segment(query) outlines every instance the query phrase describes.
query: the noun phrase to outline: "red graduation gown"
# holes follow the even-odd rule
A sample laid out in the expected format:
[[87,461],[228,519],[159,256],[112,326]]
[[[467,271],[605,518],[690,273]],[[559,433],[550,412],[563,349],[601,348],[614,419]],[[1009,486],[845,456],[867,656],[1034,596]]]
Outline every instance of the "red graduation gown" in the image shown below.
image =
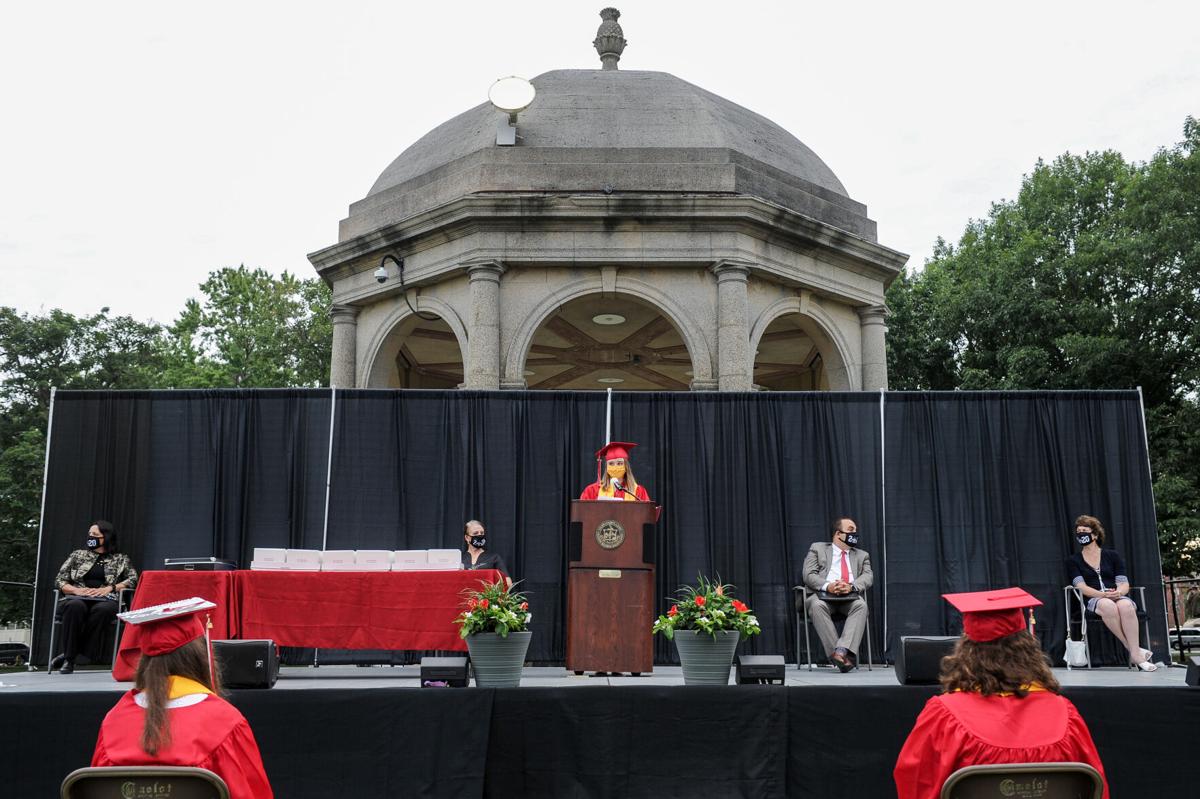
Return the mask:
[[[898,799],[938,799],[943,783],[957,769],[971,765],[1032,762],[1081,762],[1094,766],[1104,777],[1104,770],[1089,731],[1074,705],[1064,697],[1047,691],[1035,691],[1022,698],[1014,696],[983,696],[977,693],[959,692],[935,696],[927,702],[899,755],[894,771]],[[1104,799],[1110,797],[1105,777]]]
[[[596,500],[600,498],[601,483],[597,481],[584,489],[580,496],[580,500]],[[650,501],[648,494],[643,486],[639,483],[636,488],[635,495],[637,500],[646,502]],[[625,500],[626,496],[626,492],[617,490],[615,499],[621,500]]]
[[272,799],[273,793],[262,765],[260,753],[250,727],[239,711],[223,699],[211,694],[195,705],[167,709],[172,738],[170,745],[149,756],[140,746],[145,711],[134,700],[135,690],[125,694],[106,716],[102,723],[91,766],[163,765],[200,767],[214,772],[226,782],[232,799]]

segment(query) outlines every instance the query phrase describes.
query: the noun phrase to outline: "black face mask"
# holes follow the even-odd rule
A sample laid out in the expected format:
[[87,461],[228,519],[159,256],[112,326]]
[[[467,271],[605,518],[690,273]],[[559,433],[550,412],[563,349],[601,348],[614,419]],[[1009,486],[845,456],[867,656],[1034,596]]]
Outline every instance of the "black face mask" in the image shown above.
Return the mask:
[[1092,542],[1093,538],[1091,533],[1082,534],[1078,533],[1074,536],[1079,545],[1086,546]]
[[855,532],[844,532],[844,543],[851,548],[857,547],[859,543],[859,535]]
[[103,545],[103,540],[92,536],[88,536],[86,540],[86,547],[89,549],[95,549],[98,547]]
[[472,536],[470,539],[470,545],[478,549],[486,549],[487,544],[487,540],[485,536]]

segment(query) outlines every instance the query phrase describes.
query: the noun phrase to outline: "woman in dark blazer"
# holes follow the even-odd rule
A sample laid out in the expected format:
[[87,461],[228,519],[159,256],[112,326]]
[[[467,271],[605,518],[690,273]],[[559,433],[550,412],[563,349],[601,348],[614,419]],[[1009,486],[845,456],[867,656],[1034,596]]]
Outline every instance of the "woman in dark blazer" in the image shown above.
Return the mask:
[[104,658],[100,652],[103,634],[117,612],[121,590],[134,587],[138,576],[127,555],[118,551],[116,534],[112,524],[106,521],[97,521],[89,528],[84,548],[72,551],[57,573],[55,584],[61,595],[57,610],[62,623],[63,652],[51,661],[51,669],[59,668],[62,674],[72,674],[77,658],[82,655],[94,663]]
[[1129,654],[1130,663],[1145,672],[1155,671],[1157,666],[1150,660],[1151,652],[1141,648],[1136,603],[1127,595],[1130,587],[1123,559],[1116,550],[1101,548],[1106,534],[1099,520],[1092,516],[1082,515],[1075,520],[1075,539],[1080,549],[1067,560],[1067,574],[1072,583],[1084,596],[1087,609],[1099,616],[1108,628],[1126,648]]

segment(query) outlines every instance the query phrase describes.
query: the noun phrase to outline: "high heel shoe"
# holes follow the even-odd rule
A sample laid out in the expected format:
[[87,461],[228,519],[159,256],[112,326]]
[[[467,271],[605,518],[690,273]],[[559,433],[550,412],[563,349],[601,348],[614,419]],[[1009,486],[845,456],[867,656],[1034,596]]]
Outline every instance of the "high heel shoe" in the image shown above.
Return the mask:
[[1145,660],[1135,665],[1141,672],[1154,672],[1158,668],[1156,664],[1149,660]]

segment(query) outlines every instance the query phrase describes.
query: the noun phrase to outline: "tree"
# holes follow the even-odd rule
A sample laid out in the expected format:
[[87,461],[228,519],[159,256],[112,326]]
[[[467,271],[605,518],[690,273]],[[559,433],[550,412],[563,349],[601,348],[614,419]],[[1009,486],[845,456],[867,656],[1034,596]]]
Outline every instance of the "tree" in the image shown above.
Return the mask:
[[279,279],[262,269],[251,270],[241,266],[214,271],[200,287],[204,300],[188,299],[181,315],[170,328],[164,342],[164,354],[168,365],[157,384],[176,387],[316,387],[328,384],[332,329],[329,313],[330,291],[320,279],[300,280],[285,271]]
[[[39,316],[18,313],[12,308],[0,307],[0,579],[31,583],[35,567],[45,445],[51,387],[70,389],[120,389],[146,386],[162,364],[159,358],[161,327],[124,316],[111,317],[107,308],[92,316],[80,317],[58,310]],[[11,587],[0,591],[0,623],[29,618],[29,593]]]
[[1188,117],[1180,144],[1160,151],[1146,164],[1128,163],[1115,151],[1062,156],[1047,164],[1039,161],[1014,200],[994,203],[987,218],[970,222],[956,246],[940,241],[922,271],[895,281],[890,290],[889,378],[895,388],[1087,389],[1143,387],[1165,570],[1174,574],[1200,569],[1200,410],[1197,405],[1200,382],[1200,123]]

